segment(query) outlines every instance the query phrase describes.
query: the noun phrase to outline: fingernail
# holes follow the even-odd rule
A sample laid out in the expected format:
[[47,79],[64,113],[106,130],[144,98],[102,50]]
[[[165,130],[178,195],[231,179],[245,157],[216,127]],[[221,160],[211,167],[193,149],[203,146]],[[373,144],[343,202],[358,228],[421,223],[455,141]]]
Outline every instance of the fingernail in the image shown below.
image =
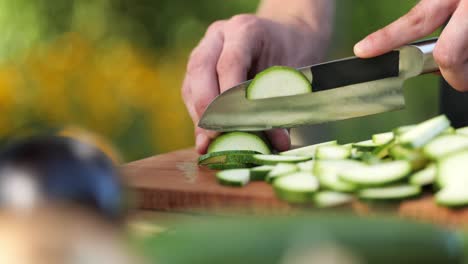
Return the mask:
[[207,136],[202,133],[201,133],[196,136],[196,139],[195,141],[197,152],[202,153],[204,153],[207,145],[207,141],[209,140]]

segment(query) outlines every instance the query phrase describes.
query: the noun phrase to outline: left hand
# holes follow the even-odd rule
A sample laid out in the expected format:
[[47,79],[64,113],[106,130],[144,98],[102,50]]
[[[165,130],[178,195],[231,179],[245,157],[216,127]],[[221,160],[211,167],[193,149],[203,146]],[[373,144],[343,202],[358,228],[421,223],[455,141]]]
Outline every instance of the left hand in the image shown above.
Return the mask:
[[434,58],[439,66],[441,74],[452,87],[459,91],[468,92],[468,0],[421,0],[411,11],[389,25],[371,34],[355,45],[354,50],[355,54],[359,57],[366,58],[377,56],[385,53],[428,35],[449,20],[447,25],[441,34],[433,52]]

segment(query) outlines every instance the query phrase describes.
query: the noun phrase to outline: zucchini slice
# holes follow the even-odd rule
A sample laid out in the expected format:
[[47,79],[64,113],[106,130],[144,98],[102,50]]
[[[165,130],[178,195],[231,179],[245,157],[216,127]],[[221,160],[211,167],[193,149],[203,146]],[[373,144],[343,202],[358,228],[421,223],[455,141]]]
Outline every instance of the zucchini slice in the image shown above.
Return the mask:
[[436,138],[427,144],[423,149],[424,154],[433,159],[438,159],[448,155],[455,152],[468,148],[468,137],[461,135],[453,134],[451,135],[443,135]]
[[397,128],[393,130],[393,133],[397,136],[398,136],[410,130],[416,126],[417,125],[405,125],[407,126],[402,126]]
[[244,150],[255,151],[264,154],[270,154],[271,152],[270,148],[262,138],[252,133],[244,132],[230,132],[221,135],[214,140],[213,141],[208,148],[208,153],[219,152],[223,151]]
[[353,196],[349,194],[339,192],[327,191],[321,191],[317,193],[316,193],[314,197],[314,203],[316,207],[323,208],[333,207],[340,206],[351,203],[353,200]]
[[226,170],[218,172],[216,176],[220,184],[231,186],[240,187],[244,186],[249,182],[250,178],[250,173],[249,169],[229,169],[231,170]]
[[468,167],[468,149],[460,152],[452,154],[439,160],[437,163],[437,179],[436,179],[438,186],[442,188],[449,187],[456,185],[464,184],[466,189],[468,181],[468,173],[467,175]]
[[420,186],[401,184],[403,185],[398,185],[379,187],[370,188],[362,189],[358,192],[358,197],[362,199],[377,200],[396,200],[408,198],[413,197],[419,195],[422,191]]
[[302,162],[296,164],[300,171],[312,172],[314,167],[315,161],[311,160],[310,161]]
[[316,151],[316,158],[319,159],[333,159],[331,160],[340,159],[346,159],[350,157],[351,155],[351,147],[342,146],[336,145],[329,145],[325,146],[319,146]]
[[435,197],[435,201],[439,204],[444,206],[455,207],[463,206],[468,205],[468,191],[466,187],[467,185],[468,187],[468,180],[463,183],[459,182],[460,185],[451,185],[442,189],[438,192],[436,193]]
[[294,68],[282,66],[273,66],[257,74],[246,90],[246,97],[251,100],[295,95],[299,94],[312,93],[312,88],[311,83],[304,74]]
[[330,141],[312,145],[294,149],[287,151],[286,151],[279,153],[280,155],[293,156],[304,156],[314,158],[317,148],[321,146],[333,145],[337,145],[337,141],[335,139],[334,141]]
[[295,173],[280,177],[275,180],[273,184],[274,189],[279,199],[286,201],[290,203],[304,203],[313,202],[315,192],[319,189],[319,184],[316,178],[312,173],[304,172]]
[[415,173],[409,177],[409,183],[413,185],[422,186],[433,184],[436,178],[437,170],[435,164],[430,164],[425,168]]
[[314,173],[319,181],[321,186],[327,189],[340,192],[352,192],[357,189],[357,185],[341,180],[338,175],[340,171],[345,170],[351,170],[363,166],[360,162],[348,160],[327,160],[325,161],[317,161],[314,169]]
[[386,132],[384,133],[375,134],[372,136],[372,140],[374,144],[379,145],[383,145],[388,143],[394,139],[394,133],[392,132]]
[[455,130],[455,133],[461,135],[468,136],[468,127],[461,127],[463,128],[459,128]]
[[311,159],[310,157],[294,156],[290,156],[270,155],[266,155],[258,154],[253,156],[253,162],[254,164],[263,165],[275,165],[279,163],[297,163],[307,161]]
[[293,173],[298,171],[299,169],[295,164],[287,163],[279,163],[268,173],[266,177],[266,181],[270,183],[275,179],[282,176]]
[[423,146],[427,143],[450,127],[450,122],[445,115],[440,115],[419,124],[400,135],[398,139],[400,144],[407,146],[411,148],[418,148]]
[[411,171],[411,166],[410,162],[401,160],[399,161],[394,161],[376,164],[374,165],[364,165],[358,168],[355,168],[351,170],[343,170],[339,172],[339,177],[343,180],[357,185],[366,186],[376,186],[383,185],[398,181],[402,179],[408,175]]
[[410,162],[414,171],[419,170],[425,167],[429,161],[428,160],[424,154],[418,149],[409,149],[404,147],[400,145],[395,145],[390,148],[389,151],[390,156],[394,158],[396,160],[405,160]]
[[206,154],[199,157],[198,162],[199,165],[217,164],[224,163],[251,163],[253,159],[253,155],[260,153],[256,151],[244,150],[233,150],[235,151],[229,150],[231,151],[227,151],[211,152]]
[[381,146],[373,142],[373,140],[366,140],[364,141],[358,142],[353,144],[353,148],[357,149],[359,151],[373,151],[377,146]]
[[215,170],[220,170],[235,169],[246,168],[250,168],[254,165],[251,164],[243,163],[211,163],[213,164],[209,164],[205,165],[210,169]]
[[250,177],[251,181],[264,181],[269,172],[276,166],[268,165],[264,165],[262,166],[255,167],[250,169]]

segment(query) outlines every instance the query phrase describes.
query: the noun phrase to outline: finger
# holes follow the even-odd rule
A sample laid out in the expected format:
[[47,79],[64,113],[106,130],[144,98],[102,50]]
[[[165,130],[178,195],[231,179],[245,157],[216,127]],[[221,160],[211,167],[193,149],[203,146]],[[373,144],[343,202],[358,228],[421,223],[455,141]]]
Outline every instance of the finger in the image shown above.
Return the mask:
[[189,105],[194,113],[193,122],[197,123],[207,106],[219,93],[219,89],[217,79],[216,68],[217,62],[221,53],[223,45],[223,27],[224,21],[214,23],[208,30],[207,33],[198,46],[194,50],[191,55],[188,63],[184,89],[187,89],[190,97],[186,99],[186,104]]
[[211,141],[219,135],[219,133],[212,131],[205,130],[195,126],[195,130],[196,140],[195,138],[196,149],[199,154],[205,154]]
[[285,151],[289,149],[291,145],[290,136],[288,130],[284,129],[274,129],[265,132],[271,143],[274,149],[275,149],[279,151]]
[[460,91],[468,91],[468,19],[468,0],[462,0],[446,27],[443,31],[438,41],[434,50],[434,58],[439,66],[441,73],[451,86]]
[[260,32],[262,29],[261,20],[251,15],[240,15],[232,18],[225,26],[225,30],[231,34],[225,34],[224,46],[219,60],[217,64],[217,71],[220,90],[221,93],[246,80],[247,79],[247,75],[252,63],[254,55],[260,53],[260,39],[264,36]]
[[383,54],[401,46],[428,35],[435,31],[441,25],[446,22],[450,15],[454,12],[457,7],[459,0],[422,0],[408,13],[389,25],[371,34],[355,45],[354,50],[356,56],[365,58],[377,56]]

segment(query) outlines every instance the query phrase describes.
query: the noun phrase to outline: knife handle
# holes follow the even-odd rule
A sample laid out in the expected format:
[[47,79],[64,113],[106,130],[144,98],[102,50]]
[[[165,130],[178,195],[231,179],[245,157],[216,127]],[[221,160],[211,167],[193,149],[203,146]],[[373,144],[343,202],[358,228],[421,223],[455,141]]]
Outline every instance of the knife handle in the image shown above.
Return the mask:
[[434,59],[433,55],[433,51],[435,47],[436,43],[438,39],[437,37],[433,38],[432,38],[419,41],[409,44],[409,46],[411,46],[415,47],[421,52],[422,58],[422,69],[421,74],[430,73],[439,71],[439,67]]

